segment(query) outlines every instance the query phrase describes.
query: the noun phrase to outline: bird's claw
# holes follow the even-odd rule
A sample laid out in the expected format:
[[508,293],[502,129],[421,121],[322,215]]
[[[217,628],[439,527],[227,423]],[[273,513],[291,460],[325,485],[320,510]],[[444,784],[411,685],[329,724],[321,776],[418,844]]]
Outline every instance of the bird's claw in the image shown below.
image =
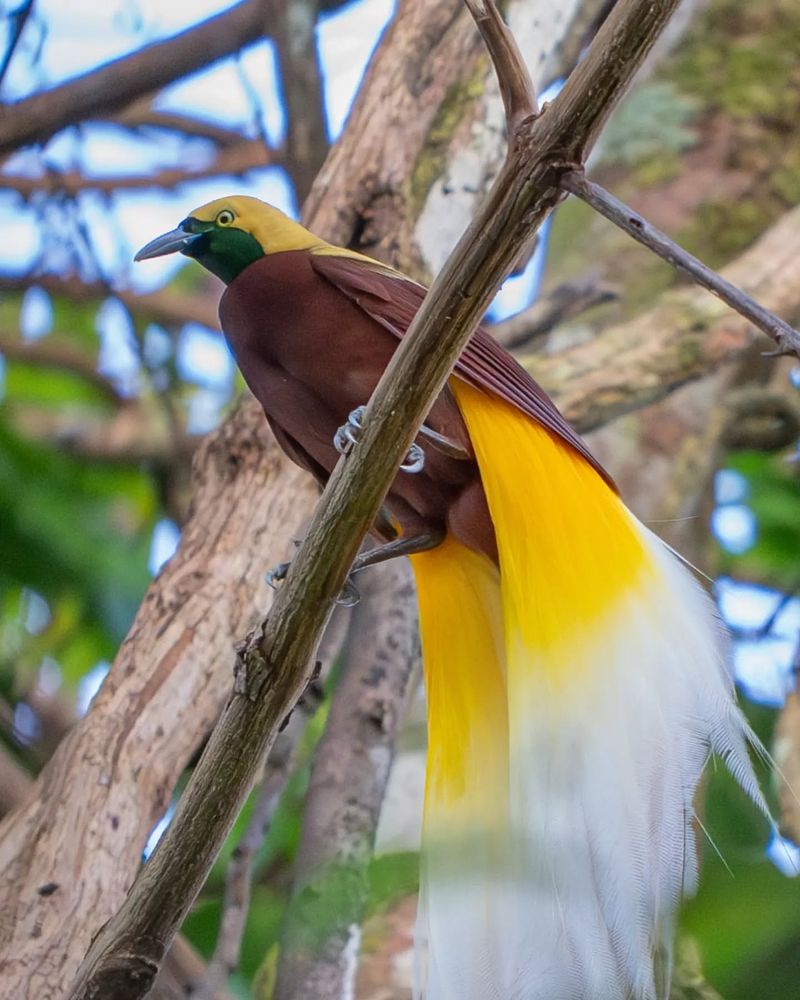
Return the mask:
[[289,562],[283,562],[268,570],[265,576],[265,582],[272,590],[277,590],[279,584],[285,580],[290,564]]
[[[345,424],[338,428],[333,440],[334,446],[340,454],[347,455],[358,441],[363,425],[363,419],[366,407],[362,405],[351,411]],[[417,444],[413,442],[403,462],[399,467],[401,471],[412,474],[420,472],[424,468],[425,460],[425,454],[422,448]]]
[[366,407],[362,405],[351,411],[345,424],[338,428],[334,437],[334,446],[339,453],[345,455],[349,454],[353,446],[357,443],[362,426],[363,417]]
[[417,444],[413,442],[403,462],[399,467],[401,471],[412,474],[420,472],[424,468],[425,460],[425,454],[422,448]]
[[[360,594],[349,576],[342,590],[336,601],[337,605],[345,607],[352,607],[360,602]],[[290,564],[289,562],[283,562],[270,569],[265,575],[265,581],[268,586],[274,590],[277,590],[280,584],[285,580]]]
[[353,607],[360,602],[360,596],[359,592],[349,576],[342,590],[336,600],[337,605],[343,607]]

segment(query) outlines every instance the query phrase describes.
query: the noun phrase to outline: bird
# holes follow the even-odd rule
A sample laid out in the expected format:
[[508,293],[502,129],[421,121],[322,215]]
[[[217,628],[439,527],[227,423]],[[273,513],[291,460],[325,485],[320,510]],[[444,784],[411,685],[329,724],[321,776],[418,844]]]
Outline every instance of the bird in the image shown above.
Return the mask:
[[[428,743],[417,924],[418,994],[429,1000],[663,1000],[669,990],[671,948],[678,906],[699,880],[693,800],[711,754],[718,754],[758,810],[770,816],[748,753],[761,748],[736,701],[724,632],[711,601],[686,565],[627,509],[611,478],[530,374],[478,325],[391,485],[371,531],[376,545],[360,557],[360,567],[401,554],[409,554],[416,580],[428,716]],[[361,253],[332,245],[256,197],[233,196],[211,201],[138,251],[137,261],[179,251],[219,277],[226,286],[219,305],[220,327],[282,450],[324,485],[345,448],[357,441],[362,409],[426,295],[426,289],[400,272]]]

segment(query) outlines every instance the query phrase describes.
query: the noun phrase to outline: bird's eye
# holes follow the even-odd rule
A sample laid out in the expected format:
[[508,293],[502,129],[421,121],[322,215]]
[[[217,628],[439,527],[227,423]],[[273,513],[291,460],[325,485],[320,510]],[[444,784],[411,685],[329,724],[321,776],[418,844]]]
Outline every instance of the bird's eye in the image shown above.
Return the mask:
[[221,226],[230,226],[234,221],[235,217],[233,212],[228,209],[222,209],[216,217],[216,223]]

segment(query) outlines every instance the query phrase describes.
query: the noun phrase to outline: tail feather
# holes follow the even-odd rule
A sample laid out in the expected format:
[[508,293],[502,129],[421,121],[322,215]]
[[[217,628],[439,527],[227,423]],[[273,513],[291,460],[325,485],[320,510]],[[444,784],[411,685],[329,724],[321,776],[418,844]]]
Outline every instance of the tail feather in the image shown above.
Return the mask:
[[681,896],[695,888],[697,873],[692,800],[710,752],[717,752],[759,809],[768,813],[748,756],[750,730],[736,705],[712,605],[686,569],[625,507],[592,467],[569,446],[505,402],[459,382],[452,385],[474,445],[498,541],[500,571],[453,539],[415,559],[428,690],[431,755],[426,796],[420,936],[429,946],[425,993],[428,1000],[591,1000],[657,1000],[666,988],[653,956],[669,952],[675,913]]

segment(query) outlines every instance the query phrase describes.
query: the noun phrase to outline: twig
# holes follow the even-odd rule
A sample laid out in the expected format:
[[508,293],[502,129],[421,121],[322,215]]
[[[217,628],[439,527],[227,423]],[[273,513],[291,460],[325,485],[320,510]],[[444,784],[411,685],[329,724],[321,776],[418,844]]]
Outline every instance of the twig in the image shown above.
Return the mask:
[[410,568],[406,560],[396,560],[358,577],[363,599],[355,610],[341,677],[335,691],[324,734],[318,745],[305,805],[301,838],[295,863],[294,894],[283,924],[274,1000],[337,1000],[354,994],[358,928],[362,919],[367,896],[366,867],[373,849],[378,820],[393,757],[395,735],[405,709],[411,677],[419,661],[416,617]]
[[562,188],[584,201],[643,245],[674,266],[688,274],[693,280],[713,293],[774,340],[779,348],[768,356],[800,356],[800,333],[701,262],[600,186],[588,180],[581,169],[564,174],[560,181]]
[[536,115],[538,110],[534,87],[523,58],[495,3],[490,0],[464,0],[480,32],[495,67],[505,110],[508,131],[512,134],[525,119]]
[[73,196],[85,191],[97,191],[103,194],[111,194],[119,190],[168,189],[194,181],[229,175],[237,176],[253,170],[281,163],[281,152],[265,145],[263,141],[242,138],[241,143],[221,149],[212,162],[201,167],[186,168],[181,166],[165,168],[148,174],[125,174],[114,176],[91,177],[74,170],[59,172],[50,170],[40,177],[35,177],[18,174],[0,174],[0,190],[16,191],[25,201],[39,195],[63,194]]
[[187,138],[205,139],[222,149],[238,146],[247,141],[247,137],[242,130],[224,126],[216,122],[173,111],[157,110],[146,98],[131,104],[113,117],[99,119],[113,122],[123,128],[135,131],[152,129],[173,132]]
[[476,217],[456,246],[384,373],[368,405],[362,438],[348,456],[339,461],[326,487],[311,526],[267,617],[238,650],[235,689],[181,798],[174,820],[134,883],[123,906],[95,938],[69,995],[74,1000],[113,995],[119,1000],[134,1000],[146,994],[163,954],[200,887],[247,794],[281,722],[307,686],[314,650],[349,568],[425,415],[445,384],[455,360],[523,246],[560,197],[557,174],[564,155],[582,157],[675,8],[679,0],[622,0],[602,27],[582,63],[550,106],[512,136],[506,161]]
[[275,42],[286,112],[287,124],[285,166],[294,186],[297,202],[303,203],[325,158],[328,148],[327,133],[323,102],[323,84],[315,28],[319,7],[318,0],[276,0],[276,6],[270,17],[270,26]]
[[13,22],[9,42],[8,40],[6,51],[0,64],[0,88],[7,73],[23,31],[34,5],[34,0],[24,0],[15,11],[9,13],[7,17]]
[[564,283],[520,313],[492,326],[491,331],[496,340],[508,350],[533,347],[534,342],[548,334],[559,324],[577,316],[594,307],[612,301],[618,294],[608,285],[591,278],[587,280]]

